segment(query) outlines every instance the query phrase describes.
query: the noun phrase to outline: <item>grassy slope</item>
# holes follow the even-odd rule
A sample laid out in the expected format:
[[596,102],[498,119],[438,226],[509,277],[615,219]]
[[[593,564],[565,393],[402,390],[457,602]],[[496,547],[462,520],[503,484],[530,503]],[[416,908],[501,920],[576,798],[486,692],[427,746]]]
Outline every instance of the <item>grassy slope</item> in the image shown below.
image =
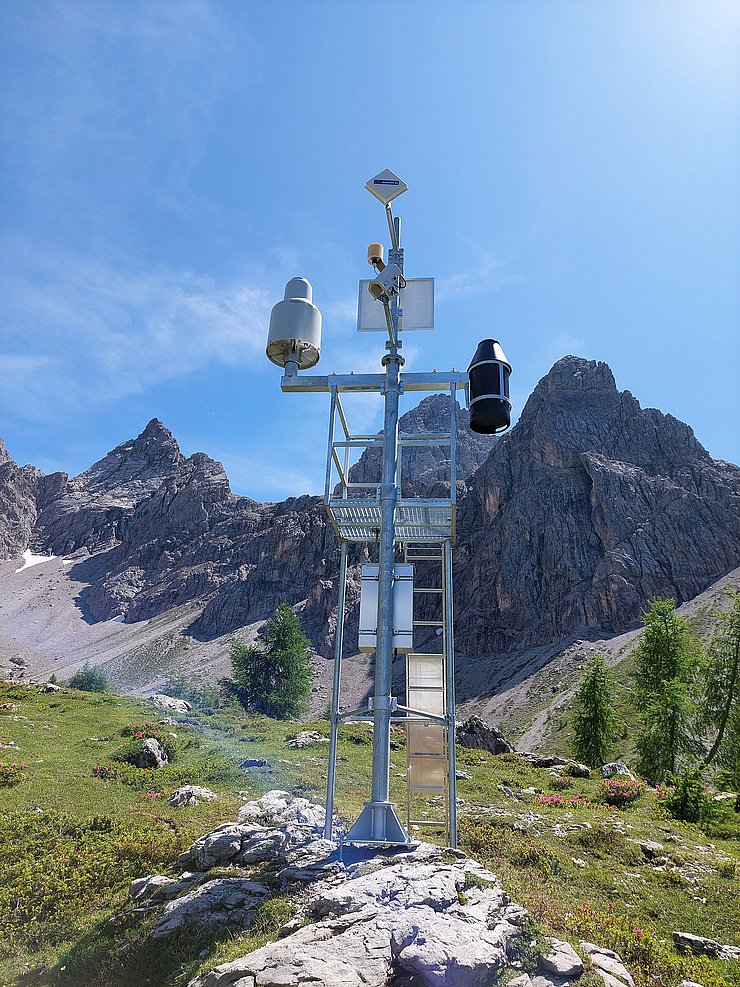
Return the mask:
[[[17,703],[17,712],[0,712],[0,741],[15,740],[19,750],[4,749],[0,760],[27,762],[24,781],[15,788],[0,788],[4,835],[0,849],[0,983],[76,987],[182,987],[198,968],[243,953],[268,939],[291,913],[288,899],[273,898],[250,934],[198,941],[182,935],[154,948],[144,939],[154,917],[133,915],[113,927],[107,920],[122,908],[131,878],[165,870],[195,837],[222,822],[234,819],[242,790],[251,795],[272,787],[285,788],[322,802],[327,746],[292,752],[284,742],[298,727],[230,710],[199,718],[200,728],[177,728],[181,747],[179,759],[156,778],[166,793],[183,781],[204,783],[220,794],[219,802],[174,810],[164,798],[140,799],[153,782],[144,780],[139,788],[93,777],[93,768],[124,743],[119,730],[130,722],[156,718],[151,706],[129,698],[68,692],[49,696],[13,687],[0,687],[0,701]],[[740,923],[738,821],[727,801],[711,834],[670,819],[652,794],[645,794],[633,807],[615,812],[600,806],[545,805],[522,788],[552,793],[550,775],[515,756],[497,757],[463,749],[459,763],[473,778],[458,785],[465,807],[461,829],[463,845],[498,872],[514,899],[526,905],[543,929],[575,941],[584,938],[617,948],[630,960],[641,984],[656,972],[669,987],[686,975],[710,987],[723,982],[740,983],[740,964],[696,962],[681,965],[670,948],[670,933],[677,928],[734,943]],[[346,727],[340,740],[337,803],[350,820],[356,816],[369,790],[370,734],[365,725]],[[664,844],[669,863],[664,870],[655,870],[631,839],[652,839]],[[598,782],[574,779],[561,796],[597,800]],[[393,751],[393,798],[403,801],[405,750]],[[239,769],[244,757],[268,759],[270,769]],[[566,830],[562,827],[585,823],[591,828]],[[306,725],[327,732],[326,722]]]

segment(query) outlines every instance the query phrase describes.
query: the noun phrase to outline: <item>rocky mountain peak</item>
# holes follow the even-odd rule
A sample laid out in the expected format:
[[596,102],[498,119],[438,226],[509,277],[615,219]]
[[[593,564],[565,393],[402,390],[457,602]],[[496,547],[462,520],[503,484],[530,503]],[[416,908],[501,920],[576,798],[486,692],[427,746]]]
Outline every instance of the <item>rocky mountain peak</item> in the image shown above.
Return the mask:
[[163,479],[185,460],[173,435],[158,419],[153,418],[136,438],[120,444],[99,461],[71,481],[78,489],[90,491],[104,491],[111,495],[115,489],[120,489],[122,496],[126,496],[125,488],[133,484]]
[[4,441],[2,437],[0,437],[0,466],[8,462],[12,462],[10,455],[7,451],[5,447]]
[[567,355],[557,362],[536,387],[525,406],[518,424],[506,440],[522,446],[522,463],[531,457],[553,467],[572,467],[584,453],[593,451],[614,460],[637,465],[651,473],[673,474],[677,468],[689,467],[698,461],[711,462],[711,457],[696,439],[690,426],[654,409],[643,409],[630,392],[618,390],[611,369],[604,363]]

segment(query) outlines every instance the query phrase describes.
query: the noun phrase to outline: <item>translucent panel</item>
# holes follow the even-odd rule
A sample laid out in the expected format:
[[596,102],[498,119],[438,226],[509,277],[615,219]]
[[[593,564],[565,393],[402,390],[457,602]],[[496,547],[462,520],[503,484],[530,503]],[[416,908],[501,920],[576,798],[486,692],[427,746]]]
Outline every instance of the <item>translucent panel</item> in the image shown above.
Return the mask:
[[409,757],[409,783],[412,788],[442,788],[446,785],[447,759],[441,757],[420,755]]
[[411,708],[435,715],[444,715],[445,711],[444,694],[442,690],[428,690],[408,687],[408,704]]
[[408,684],[410,688],[419,686],[443,688],[443,656],[409,655],[408,664]]
[[[430,330],[434,328],[434,279],[406,279],[406,285],[400,292],[399,300],[403,313],[400,330]],[[387,324],[383,304],[369,293],[368,288],[369,280],[361,280],[359,286],[357,331],[387,331]]]
[[408,749],[409,755],[420,754],[432,754],[443,755],[445,751],[445,728],[436,724],[413,724],[408,725]]

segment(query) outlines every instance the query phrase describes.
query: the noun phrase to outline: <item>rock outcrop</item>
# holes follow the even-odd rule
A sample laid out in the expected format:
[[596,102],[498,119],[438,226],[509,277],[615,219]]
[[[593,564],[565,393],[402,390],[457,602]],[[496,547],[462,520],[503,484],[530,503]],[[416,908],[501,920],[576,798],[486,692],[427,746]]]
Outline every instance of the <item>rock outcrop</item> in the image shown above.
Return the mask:
[[36,493],[39,480],[42,476],[40,471],[30,466],[20,467],[14,462],[0,437],[0,560],[19,557],[29,546],[34,529],[37,514]]
[[588,627],[617,632],[635,624],[647,599],[658,596],[674,597],[679,603],[691,599],[740,561],[740,468],[711,459],[686,425],[653,409],[642,409],[630,392],[617,390],[612,373],[605,364],[566,356],[540,381],[523,410],[519,423],[497,443],[485,464],[471,478],[461,504],[455,570],[457,644],[466,654],[485,654],[549,643]]

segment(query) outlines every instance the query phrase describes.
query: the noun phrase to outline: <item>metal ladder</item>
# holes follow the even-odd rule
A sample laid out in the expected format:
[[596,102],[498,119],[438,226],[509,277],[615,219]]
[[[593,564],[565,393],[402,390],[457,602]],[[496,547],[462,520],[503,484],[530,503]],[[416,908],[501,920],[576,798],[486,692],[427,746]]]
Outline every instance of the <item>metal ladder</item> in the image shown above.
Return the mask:
[[[448,727],[440,723],[418,721],[407,723],[407,830],[429,828],[444,832],[446,843],[450,840],[451,825],[449,779],[448,775],[449,753]],[[435,567],[430,563],[438,563],[439,585],[414,587],[415,600],[433,597],[438,597],[438,619],[414,619],[413,628],[436,628],[441,648],[440,652],[411,652],[406,655],[406,702],[408,707],[438,717],[448,717],[447,678],[445,664],[449,616],[446,612],[444,545],[437,543],[428,545],[410,544],[404,545],[404,561],[408,563],[424,563],[429,565],[432,583]]]

